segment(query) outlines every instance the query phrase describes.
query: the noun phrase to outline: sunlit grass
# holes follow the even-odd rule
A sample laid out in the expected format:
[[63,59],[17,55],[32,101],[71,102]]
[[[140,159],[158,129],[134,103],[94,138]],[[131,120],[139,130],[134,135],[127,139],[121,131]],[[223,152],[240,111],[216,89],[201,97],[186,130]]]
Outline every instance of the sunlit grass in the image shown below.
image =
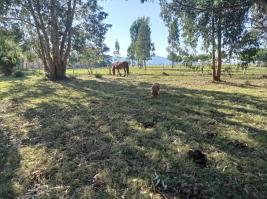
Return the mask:
[[[25,77],[19,79],[12,77],[0,77],[0,198],[21,198],[26,197],[49,198],[186,198],[186,186],[197,189],[195,197],[218,198],[264,198],[267,194],[266,180],[267,150],[267,91],[266,68],[249,68],[246,79],[241,72],[233,70],[233,77],[223,74],[221,83],[212,83],[210,69],[206,68],[203,75],[199,71],[189,70],[180,66],[173,68],[149,67],[147,71],[137,68],[130,68],[130,76],[126,78],[109,75],[108,67],[93,69],[93,74],[89,75],[85,69],[68,70],[69,80],[53,82],[46,79],[36,71],[27,71]],[[187,152],[191,149],[200,149],[208,156],[207,167],[201,168],[188,158]],[[161,84],[160,95],[156,98],[150,97],[150,87],[155,81]],[[154,182],[155,174],[167,185],[166,189]],[[94,74],[101,74],[102,78],[95,78]]]

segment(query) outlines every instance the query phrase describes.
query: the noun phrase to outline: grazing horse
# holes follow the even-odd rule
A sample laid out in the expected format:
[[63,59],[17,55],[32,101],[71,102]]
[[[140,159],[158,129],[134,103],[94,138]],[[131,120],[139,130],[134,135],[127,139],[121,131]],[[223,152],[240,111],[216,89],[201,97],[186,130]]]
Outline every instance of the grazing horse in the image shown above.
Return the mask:
[[120,69],[124,69],[124,77],[127,76],[128,78],[129,72],[129,63],[125,61],[121,62],[117,62],[112,64],[112,67],[113,75],[115,75],[115,70],[117,69],[119,75],[121,76]]

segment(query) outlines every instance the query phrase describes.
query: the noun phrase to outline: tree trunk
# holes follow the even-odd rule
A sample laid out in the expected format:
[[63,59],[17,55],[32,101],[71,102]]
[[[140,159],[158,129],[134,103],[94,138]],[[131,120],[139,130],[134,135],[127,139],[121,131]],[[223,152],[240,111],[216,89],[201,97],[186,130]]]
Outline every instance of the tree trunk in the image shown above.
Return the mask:
[[216,70],[215,54],[215,44],[216,46],[215,41],[215,17],[213,13],[212,20],[212,62],[213,76],[213,80],[216,81],[217,81],[216,78],[217,77]]
[[174,68],[174,61],[172,61],[172,68]]
[[146,72],[147,69],[146,64],[146,60],[142,61],[144,62],[145,70]]
[[66,64],[65,64],[62,62],[61,62],[60,58],[55,59],[57,60],[53,60],[53,62],[48,66],[49,68],[49,72],[46,74],[49,79],[53,80],[57,80],[66,78]]
[[113,74],[111,72],[112,68],[111,64],[109,67],[108,65],[109,71],[109,75]]
[[222,38],[221,23],[221,16],[219,16],[218,23],[218,29],[217,33],[218,37],[217,35],[218,39],[218,60],[217,75],[217,81],[221,81],[221,77],[220,79],[221,74],[222,58],[222,53],[221,49],[222,45]]

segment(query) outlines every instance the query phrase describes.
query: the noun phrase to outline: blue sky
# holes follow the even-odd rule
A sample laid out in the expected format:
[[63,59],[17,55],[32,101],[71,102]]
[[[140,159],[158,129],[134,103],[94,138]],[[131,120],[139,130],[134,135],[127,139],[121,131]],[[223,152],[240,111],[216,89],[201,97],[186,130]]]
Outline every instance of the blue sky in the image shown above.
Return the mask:
[[152,3],[150,2],[141,4],[139,0],[105,0],[100,2],[99,0],[100,4],[109,15],[105,22],[112,24],[112,26],[107,33],[105,42],[110,49],[109,55],[113,53],[115,46],[115,40],[118,39],[120,46],[120,51],[122,56],[127,56],[127,49],[130,44],[130,35],[129,30],[134,20],[142,16],[146,16],[150,17],[151,31],[151,39],[155,44],[156,52],[155,50],[156,55],[167,57],[166,49],[167,45],[168,29],[164,24],[160,16],[160,7],[156,0]]

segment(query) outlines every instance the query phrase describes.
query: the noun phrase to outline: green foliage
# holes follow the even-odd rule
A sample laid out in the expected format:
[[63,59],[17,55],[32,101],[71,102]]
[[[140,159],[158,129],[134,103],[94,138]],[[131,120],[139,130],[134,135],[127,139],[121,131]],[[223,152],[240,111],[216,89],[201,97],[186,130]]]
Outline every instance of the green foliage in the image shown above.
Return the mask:
[[249,31],[244,33],[240,41],[238,42],[236,52],[239,56],[241,60],[247,62],[247,63],[255,61],[254,60],[259,48],[259,41],[257,32],[253,31]]
[[24,54],[27,60],[27,61],[32,62],[37,58],[36,54],[31,51],[25,51]]
[[213,76],[213,80],[220,82],[222,53],[222,45],[230,57],[241,37],[246,29],[245,23],[249,20],[249,11],[253,3],[251,1],[235,0],[218,0],[214,1],[206,0],[198,0],[194,1],[182,0],[173,1],[161,0],[161,15],[165,23],[169,24],[176,20],[177,20],[183,31],[182,32],[183,41],[195,49],[197,45],[200,37],[203,39],[203,47],[207,50],[211,50],[213,53],[213,63],[216,63],[216,58],[215,53],[217,48],[217,66],[214,64]]
[[200,55],[196,55],[195,60],[207,61],[210,60],[211,56],[210,58],[210,55],[204,54],[198,54]]
[[23,71],[18,70],[13,73],[14,77],[20,78],[18,77],[24,77],[25,73],[24,75]]
[[137,39],[135,43],[136,53],[136,55],[137,59],[142,60],[149,60],[153,54],[154,50],[154,45],[151,41],[151,31],[149,23],[149,18],[141,18],[142,22],[138,32]]
[[89,67],[93,67],[96,64],[102,62],[104,57],[102,56],[104,56],[101,51],[101,49],[91,48],[85,48],[83,52],[79,56],[79,60],[83,63],[89,66]]
[[114,54],[116,55],[120,55],[120,46],[118,41],[116,38],[115,45],[115,50]]
[[129,48],[128,49],[128,57],[132,59],[135,58],[141,61],[145,61],[150,59],[154,54],[155,49],[154,45],[151,41],[151,32],[149,18],[147,17],[141,17],[134,21],[130,29],[131,41],[132,39],[131,44]]
[[72,49],[82,53],[85,48],[98,48],[103,52],[108,49],[104,43],[106,33],[110,25],[103,22],[106,19],[107,15],[99,5],[97,0],[83,1],[70,0],[70,1],[55,0],[51,1],[30,1],[26,3],[22,1],[10,0],[9,3],[4,3],[7,12],[0,13],[4,19],[3,24],[7,22],[12,24],[20,22],[20,27],[25,33],[26,37],[30,38],[34,37],[34,45],[39,56],[43,60],[47,76],[51,79],[60,79],[65,77],[66,67],[70,53]]
[[134,60],[136,59],[135,54],[135,47],[133,43],[130,43],[132,44],[128,47],[127,52],[127,58],[133,61]]
[[168,45],[167,51],[169,52],[168,59],[172,61],[172,67],[174,64],[174,62],[178,62],[180,58],[178,55],[179,51],[180,53],[180,49],[179,44],[180,46],[179,37],[179,28],[178,21],[176,18],[175,20],[171,22],[168,26],[169,33],[168,37],[168,41],[169,47]]
[[116,60],[118,60],[118,59],[120,55],[120,46],[118,41],[116,38],[115,45],[115,52],[114,50],[113,54]]
[[255,48],[252,48],[244,50],[239,53],[240,57],[240,60],[247,62],[251,62],[254,61],[254,57],[255,57],[257,53],[257,49]]
[[181,62],[183,60],[182,56],[176,54],[172,52],[170,52],[167,57],[167,58],[173,62]]
[[267,63],[267,49],[259,49],[256,55],[255,56],[255,60],[265,62]]
[[18,44],[14,42],[15,41],[6,37],[1,37],[0,40],[0,72],[4,74],[5,75],[11,75],[14,67],[19,63],[21,54],[21,50],[18,46]]

